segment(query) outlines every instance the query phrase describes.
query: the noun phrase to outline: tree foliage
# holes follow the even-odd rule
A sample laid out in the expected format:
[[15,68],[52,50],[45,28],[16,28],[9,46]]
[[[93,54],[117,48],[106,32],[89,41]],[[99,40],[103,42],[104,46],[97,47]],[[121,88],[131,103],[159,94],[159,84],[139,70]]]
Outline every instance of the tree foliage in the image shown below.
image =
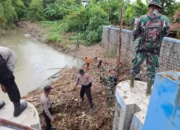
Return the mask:
[[[85,6],[81,5],[81,0],[0,0],[0,29],[7,28],[11,26],[16,21],[23,18],[28,20],[35,21],[61,21],[57,23],[61,24],[55,29],[56,31],[59,29],[58,33],[64,31],[72,31],[80,33],[82,39],[86,40],[88,44],[93,43],[99,42],[101,40],[102,26],[108,24],[118,25],[120,20],[120,12],[121,4],[120,0],[89,0],[89,4]],[[123,25],[128,26],[132,26],[135,18],[147,13],[148,7],[148,2],[144,3],[140,0],[137,0],[131,4],[130,0],[125,1],[123,16],[124,15]],[[180,6],[179,4],[175,3],[175,0],[161,0],[162,4],[162,13],[172,18],[174,13]],[[54,24],[53,27],[54,29]]]
[[4,29],[10,27],[14,21],[18,19],[17,14],[14,7],[12,5],[12,1],[10,0],[0,0],[0,32]]

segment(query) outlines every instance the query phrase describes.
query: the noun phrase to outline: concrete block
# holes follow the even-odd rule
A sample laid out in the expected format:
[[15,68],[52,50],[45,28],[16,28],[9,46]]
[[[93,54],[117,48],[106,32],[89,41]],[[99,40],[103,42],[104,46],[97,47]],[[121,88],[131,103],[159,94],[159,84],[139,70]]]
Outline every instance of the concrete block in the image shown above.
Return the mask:
[[143,130],[180,130],[180,85],[180,71],[170,71],[168,72],[164,72],[156,74],[156,76],[153,91],[151,97],[147,114]]
[[[116,98],[117,102],[121,108],[120,111],[120,117],[118,125],[118,129],[116,130],[130,130],[130,128],[132,121],[134,113],[141,111],[144,111],[144,114],[147,110],[147,106],[150,98],[145,96],[146,85],[148,85],[145,82],[135,81],[135,88],[131,89],[129,85],[129,80],[122,82],[117,85],[116,94]],[[145,117],[145,115],[143,114],[140,115],[143,117]],[[117,129],[112,129],[115,130]],[[116,117],[116,114],[115,115]]]
[[121,106],[117,103],[116,102],[115,111],[113,125],[113,130],[118,130],[118,125],[120,117]]
[[[14,107],[12,103],[13,102],[7,101],[5,106],[1,109],[0,110],[0,118],[8,120],[16,123],[21,124],[25,126],[31,127],[35,129],[36,130],[41,130],[40,120],[39,117],[38,113],[35,107],[30,103],[28,103],[28,106],[24,112],[18,117],[14,117],[13,115],[14,109]],[[0,125],[0,130],[14,130],[13,128],[9,127],[5,127]]]
[[146,113],[141,111],[136,113],[133,115],[133,120],[132,121],[130,130],[143,130],[144,123],[145,117],[144,119],[144,115],[146,115]]

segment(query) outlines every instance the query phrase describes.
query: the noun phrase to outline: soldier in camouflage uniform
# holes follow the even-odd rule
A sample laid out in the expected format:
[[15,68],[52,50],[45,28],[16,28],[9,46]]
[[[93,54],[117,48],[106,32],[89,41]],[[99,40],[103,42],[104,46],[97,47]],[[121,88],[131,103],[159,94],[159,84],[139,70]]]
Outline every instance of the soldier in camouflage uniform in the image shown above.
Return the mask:
[[131,79],[130,86],[133,87],[134,87],[134,81],[136,74],[138,74],[139,73],[141,68],[140,67],[142,63],[146,60],[147,69],[148,73],[148,82],[147,86],[146,95],[152,94],[151,93],[151,87],[154,82],[155,73],[157,68],[158,67],[159,67],[158,59],[160,52],[162,41],[164,37],[165,36],[169,34],[170,25],[169,23],[169,19],[165,16],[159,13],[160,8],[161,10],[160,1],[158,0],[152,0],[148,6],[148,14],[140,17],[135,26],[133,33],[134,41],[135,39],[138,45],[135,49],[136,50],[136,54],[135,58],[132,61],[133,66],[131,70]]

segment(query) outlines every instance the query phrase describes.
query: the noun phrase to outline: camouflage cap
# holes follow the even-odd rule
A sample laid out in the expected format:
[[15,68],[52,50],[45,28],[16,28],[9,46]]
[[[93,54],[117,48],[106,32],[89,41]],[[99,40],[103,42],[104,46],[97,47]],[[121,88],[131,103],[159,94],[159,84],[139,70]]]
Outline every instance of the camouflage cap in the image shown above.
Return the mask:
[[149,3],[148,7],[151,7],[149,6],[154,5],[160,8],[161,8],[161,1],[159,0],[153,0]]

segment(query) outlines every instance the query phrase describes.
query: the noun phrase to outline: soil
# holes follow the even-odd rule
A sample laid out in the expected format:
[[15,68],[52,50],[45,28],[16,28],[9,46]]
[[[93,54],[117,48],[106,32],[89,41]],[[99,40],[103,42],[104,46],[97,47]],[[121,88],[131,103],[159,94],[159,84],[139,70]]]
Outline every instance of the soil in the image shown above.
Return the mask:
[[[79,98],[80,86],[75,88],[76,79],[78,72],[78,68],[65,68],[58,74],[60,78],[52,83],[53,89],[50,95],[50,97],[54,104],[53,105],[54,116],[56,120],[53,124],[58,130],[108,130],[112,129],[114,110],[114,105],[115,99],[113,99],[113,105],[110,107],[108,107],[108,88],[100,83],[100,78],[101,70],[99,70],[97,66],[98,62],[97,58],[101,58],[103,62],[104,72],[106,76],[109,74],[109,70],[115,68],[116,64],[116,58],[109,58],[104,56],[105,51],[99,44],[92,46],[88,47],[81,45],[77,52],[74,44],[70,44],[67,53],[74,56],[75,58],[78,57],[84,58],[86,56],[90,58],[91,60],[90,66],[90,70],[87,72],[93,79],[92,95],[93,99],[94,107],[94,111],[90,113],[90,108],[89,103],[86,97],[84,102],[80,105],[80,96]],[[26,21],[24,22],[19,22],[18,25],[26,30],[39,41],[44,42],[47,35],[46,29],[41,29],[39,23],[33,23]],[[42,108],[39,100],[40,96],[43,92],[43,89],[38,89],[29,93],[24,99],[32,103],[37,109],[40,115],[41,120],[42,128],[44,127],[44,119],[42,115]],[[129,72],[129,68],[122,66],[121,70],[120,68],[121,74],[120,81],[128,79]],[[64,34],[64,41],[68,42],[68,37],[74,34]],[[51,44],[56,47],[56,44]]]

